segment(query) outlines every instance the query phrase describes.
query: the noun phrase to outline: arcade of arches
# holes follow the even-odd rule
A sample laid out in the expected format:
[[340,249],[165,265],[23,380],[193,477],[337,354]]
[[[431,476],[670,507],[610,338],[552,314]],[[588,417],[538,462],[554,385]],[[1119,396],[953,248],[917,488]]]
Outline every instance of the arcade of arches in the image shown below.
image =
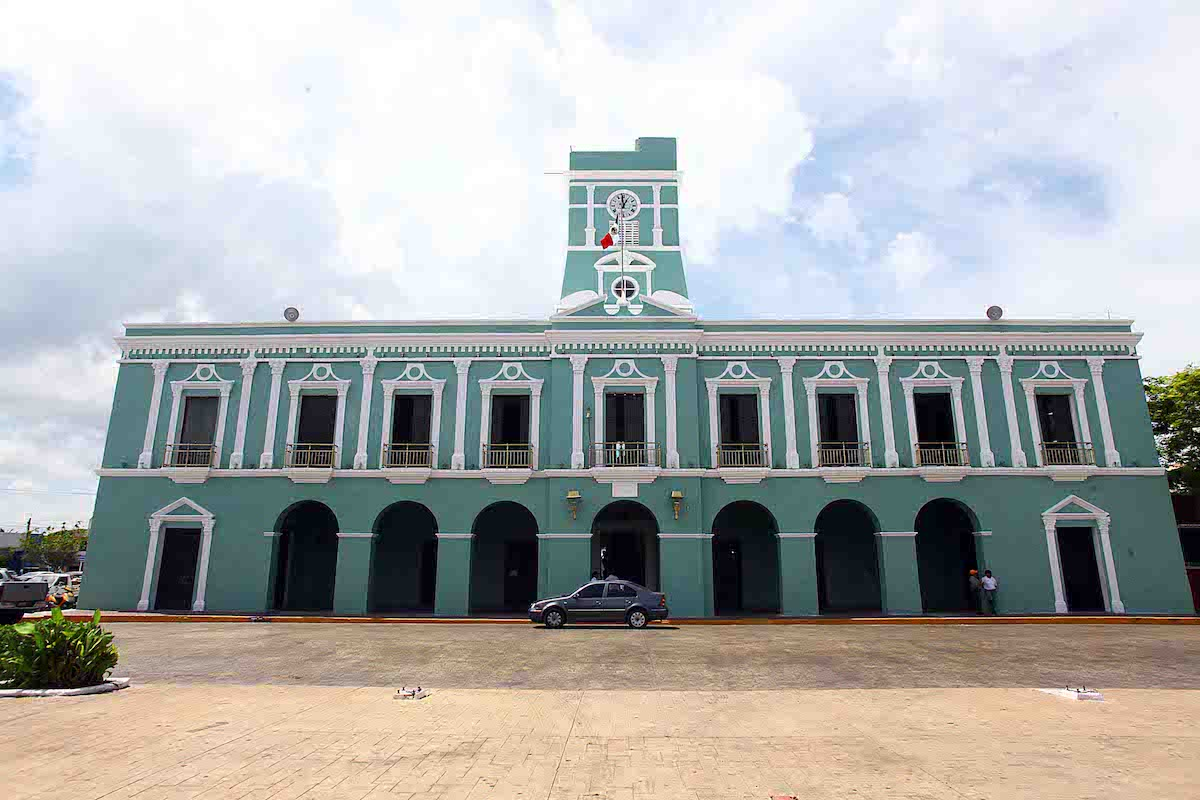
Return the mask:
[[[268,605],[282,612],[394,613],[523,613],[536,598],[568,592],[592,576],[615,575],[671,594],[672,610],[679,616],[759,614],[970,612],[977,608],[967,583],[968,570],[982,568],[977,546],[978,524],[971,509],[956,500],[934,499],[920,506],[910,533],[884,533],[870,508],[854,500],[831,501],[817,514],[813,533],[781,533],[770,509],[751,501],[735,501],[721,508],[713,520],[711,534],[672,534],[672,549],[665,548],[654,512],[636,501],[618,500],[601,507],[594,516],[590,534],[540,535],[536,517],[520,503],[504,501],[485,507],[476,516],[469,534],[441,534],[434,514],[421,503],[402,501],[383,508],[369,534],[340,534],[336,514],[318,501],[303,501],[286,508],[275,524]],[[675,567],[680,553],[700,555],[703,563],[688,555],[690,573]],[[355,575],[338,574],[361,564]],[[702,598],[687,607],[688,594]]]

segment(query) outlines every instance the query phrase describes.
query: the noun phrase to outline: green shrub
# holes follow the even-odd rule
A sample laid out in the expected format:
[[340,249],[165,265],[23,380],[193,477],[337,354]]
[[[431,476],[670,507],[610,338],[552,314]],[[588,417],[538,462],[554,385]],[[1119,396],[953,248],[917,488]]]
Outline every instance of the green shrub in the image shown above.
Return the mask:
[[66,621],[60,609],[54,608],[49,618],[0,627],[0,688],[36,689],[57,688],[77,688],[102,683],[117,663],[118,657],[112,634],[99,628],[100,612],[96,611],[89,622]]

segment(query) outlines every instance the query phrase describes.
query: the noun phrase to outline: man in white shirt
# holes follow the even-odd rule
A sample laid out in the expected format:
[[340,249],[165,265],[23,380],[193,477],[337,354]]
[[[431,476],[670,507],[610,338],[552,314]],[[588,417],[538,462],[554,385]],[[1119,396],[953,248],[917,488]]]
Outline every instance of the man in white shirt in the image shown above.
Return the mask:
[[995,596],[998,582],[990,570],[985,570],[984,575],[981,581],[983,592],[983,610],[985,614],[996,615]]

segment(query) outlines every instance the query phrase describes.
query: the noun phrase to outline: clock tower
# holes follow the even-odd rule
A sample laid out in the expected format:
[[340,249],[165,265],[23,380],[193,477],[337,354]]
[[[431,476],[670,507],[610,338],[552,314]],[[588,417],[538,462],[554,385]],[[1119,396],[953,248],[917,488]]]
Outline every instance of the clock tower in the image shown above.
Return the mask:
[[556,314],[561,317],[693,317],[694,309],[688,295],[679,231],[679,176],[674,138],[638,137],[632,151],[573,151],[570,156],[568,200],[568,240],[563,282]]

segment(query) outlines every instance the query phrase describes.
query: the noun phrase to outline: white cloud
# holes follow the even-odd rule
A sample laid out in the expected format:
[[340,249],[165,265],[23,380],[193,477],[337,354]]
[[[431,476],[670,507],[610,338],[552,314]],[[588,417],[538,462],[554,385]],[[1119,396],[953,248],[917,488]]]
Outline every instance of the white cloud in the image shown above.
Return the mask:
[[882,266],[893,278],[898,287],[903,290],[917,288],[932,273],[942,265],[943,260],[934,243],[928,236],[919,231],[898,233],[888,245],[882,261]]
[[824,194],[804,216],[804,224],[820,243],[843,245],[860,252],[866,248],[867,242],[861,228],[860,221],[847,195],[837,192]]

